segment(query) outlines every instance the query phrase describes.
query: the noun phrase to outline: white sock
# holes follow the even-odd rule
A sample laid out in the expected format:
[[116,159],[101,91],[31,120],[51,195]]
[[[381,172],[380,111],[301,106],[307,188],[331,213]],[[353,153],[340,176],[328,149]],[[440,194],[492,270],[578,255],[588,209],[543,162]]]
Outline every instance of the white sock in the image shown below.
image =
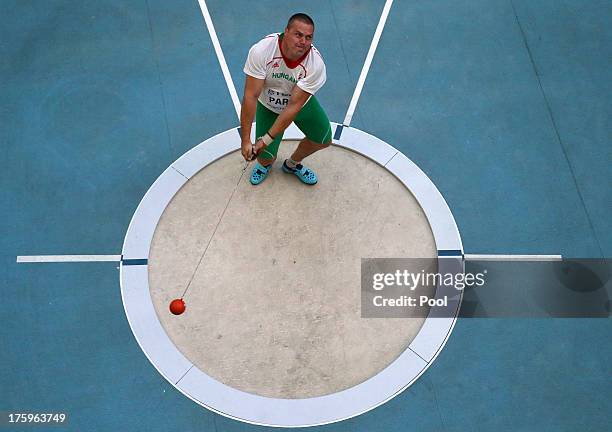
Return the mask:
[[289,157],[286,161],[286,165],[290,168],[295,169],[299,162],[297,162],[290,158]]

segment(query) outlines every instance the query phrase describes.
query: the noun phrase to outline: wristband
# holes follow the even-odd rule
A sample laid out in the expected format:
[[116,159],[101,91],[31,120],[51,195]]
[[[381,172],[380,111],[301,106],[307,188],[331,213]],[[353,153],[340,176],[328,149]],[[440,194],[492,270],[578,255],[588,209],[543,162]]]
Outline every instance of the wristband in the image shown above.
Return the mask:
[[268,133],[266,133],[260,138],[264,143],[267,146],[274,141],[275,138],[273,137]]

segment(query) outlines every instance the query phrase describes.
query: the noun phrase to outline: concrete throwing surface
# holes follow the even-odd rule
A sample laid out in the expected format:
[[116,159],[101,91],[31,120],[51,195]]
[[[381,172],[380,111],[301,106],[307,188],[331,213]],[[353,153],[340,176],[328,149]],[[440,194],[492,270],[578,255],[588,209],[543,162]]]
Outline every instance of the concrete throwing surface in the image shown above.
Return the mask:
[[433,237],[422,209],[409,191],[384,168],[356,153],[333,146],[310,157],[305,162],[319,175],[319,184],[307,187],[294,176],[283,173],[279,166],[298,143],[285,141],[281,146],[278,160],[268,178],[256,187],[249,184],[250,166],[244,174],[185,296],[187,308],[183,315],[173,317],[168,310],[169,301],[182,295],[240,176],[244,162],[237,152],[218,160],[195,175],[176,195],[166,209],[156,229],[149,256],[149,276],[151,295],[159,318],[172,341],[193,364],[212,377],[234,388],[264,396],[282,398],[314,397],[337,392],[363,382],[386,367],[406,349],[421,327],[424,318],[361,319],[360,286],[360,258],[434,257],[437,253]]

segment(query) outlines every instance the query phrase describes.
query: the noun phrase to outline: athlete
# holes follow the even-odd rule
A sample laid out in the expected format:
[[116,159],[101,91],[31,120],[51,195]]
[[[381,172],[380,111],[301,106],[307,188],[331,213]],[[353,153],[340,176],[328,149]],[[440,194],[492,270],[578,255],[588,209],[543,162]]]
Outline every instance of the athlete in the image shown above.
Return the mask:
[[[290,18],[284,32],[269,35],[251,47],[244,68],[246,79],[240,119],[243,157],[247,160],[258,158],[250,177],[251,184],[256,185],[265,180],[277,156],[278,148],[285,130],[293,121],[305,135],[290,158],[284,161],[282,167],[284,172],[294,174],[303,182],[309,185],[317,184],[317,177],[313,171],[302,164],[303,159],[317,151],[328,147],[331,142],[331,127],[327,116],[314,95],[326,82],[326,71],[322,56],[312,44],[314,33],[314,21],[308,16],[299,12]],[[256,143],[251,142],[251,128],[254,117],[256,121]]]

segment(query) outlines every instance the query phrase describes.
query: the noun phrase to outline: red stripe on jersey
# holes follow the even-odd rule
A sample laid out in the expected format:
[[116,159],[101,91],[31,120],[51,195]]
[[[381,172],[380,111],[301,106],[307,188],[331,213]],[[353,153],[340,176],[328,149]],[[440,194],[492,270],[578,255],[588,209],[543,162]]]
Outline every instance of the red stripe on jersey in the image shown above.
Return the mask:
[[307,71],[303,64],[299,64],[300,68],[301,66],[304,71],[304,76],[301,78],[305,78],[307,75]]
[[316,49],[317,48],[311,47],[313,48],[313,52],[317,53],[321,59],[322,60],[324,60],[321,53]]

